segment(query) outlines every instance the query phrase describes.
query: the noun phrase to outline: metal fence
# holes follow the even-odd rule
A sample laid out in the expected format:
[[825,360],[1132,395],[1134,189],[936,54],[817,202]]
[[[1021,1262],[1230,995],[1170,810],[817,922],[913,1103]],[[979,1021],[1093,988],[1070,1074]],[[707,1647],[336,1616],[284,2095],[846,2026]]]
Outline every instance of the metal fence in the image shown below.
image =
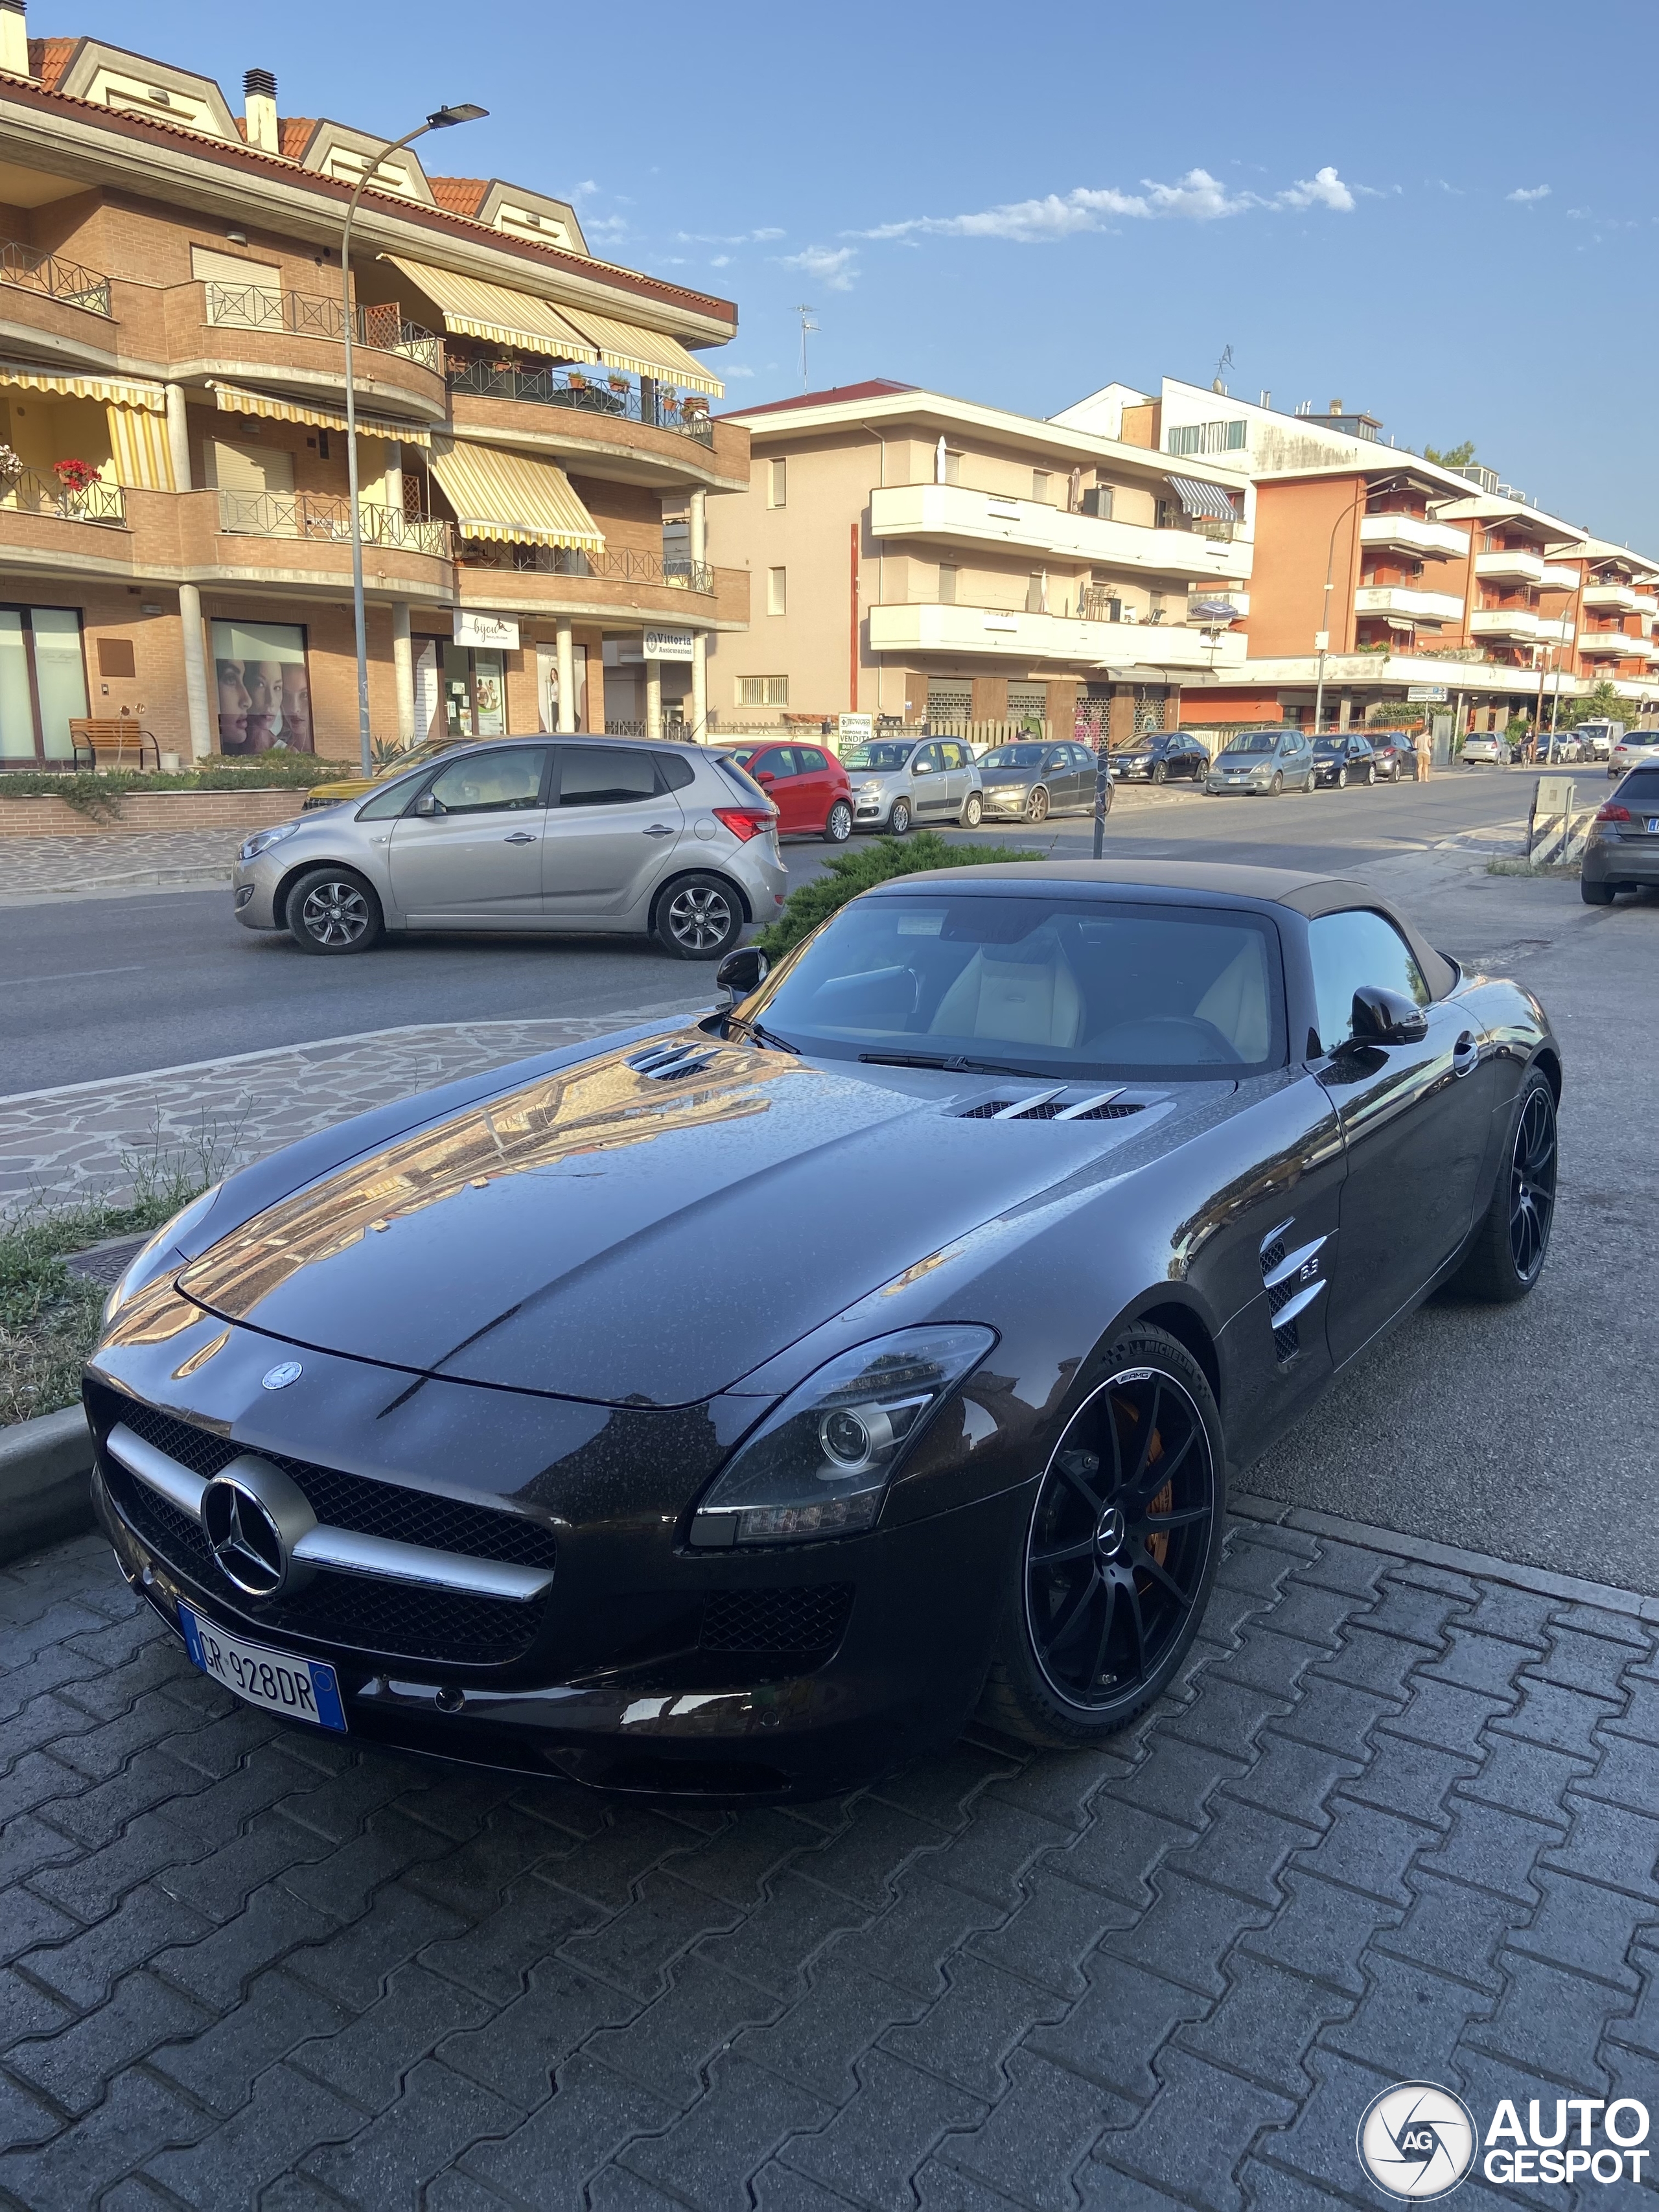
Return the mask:
[[677,394],[646,380],[636,386],[620,377],[598,381],[577,372],[547,366],[530,370],[515,362],[494,363],[480,359],[450,366],[447,374],[451,392],[522,400],[631,421],[678,433],[713,447],[713,425],[706,408],[686,404]]
[[0,479],[0,509],[47,515],[67,520],[121,527],[127,522],[122,487],[97,480],[78,489],[48,482],[27,468],[7,479]]
[[0,283],[40,294],[110,318],[112,313],[109,276],[59,259],[46,252],[20,242],[3,241],[0,243]]
[[[219,527],[222,533],[349,544],[351,537],[349,501],[343,496],[308,493],[282,494],[219,491]],[[453,559],[451,526],[446,520],[408,519],[400,510],[362,500],[358,507],[362,543],[444,559]]]
[[[204,283],[205,319],[211,326],[287,333],[343,342],[346,313],[340,300],[250,284],[237,286],[210,281]],[[355,307],[353,340],[368,349],[400,355],[436,372],[443,368],[442,341],[434,333],[402,319],[399,307],[396,303]]]
[[666,559],[646,551],[623,547],[608,547],[596,553],[577,548],[474,539],[463,538],[460,558],[465,566],[638,582],[705,594],[714,591],[713,565],[681,559]]

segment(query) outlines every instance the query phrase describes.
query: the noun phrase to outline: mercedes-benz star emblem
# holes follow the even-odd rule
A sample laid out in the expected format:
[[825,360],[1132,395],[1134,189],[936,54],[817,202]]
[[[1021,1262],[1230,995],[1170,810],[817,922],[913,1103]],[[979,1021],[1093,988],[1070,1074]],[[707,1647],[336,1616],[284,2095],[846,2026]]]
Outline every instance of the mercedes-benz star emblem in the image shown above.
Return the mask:
[[262,1388],[268,1391],[278,1390],[287,1387],[300,1378],[303,1371],[301,1362],[283,1361],[267,1370],[262,1378]]
[[264,1505],[239,1483],[219,1477],[210,1482],[203,1494],[199,1513],[215,1561],[222,1573],[238,1589],[255,1597],[270,1596],[282,1588],[288,1571],[284,1548],[276,1519]]

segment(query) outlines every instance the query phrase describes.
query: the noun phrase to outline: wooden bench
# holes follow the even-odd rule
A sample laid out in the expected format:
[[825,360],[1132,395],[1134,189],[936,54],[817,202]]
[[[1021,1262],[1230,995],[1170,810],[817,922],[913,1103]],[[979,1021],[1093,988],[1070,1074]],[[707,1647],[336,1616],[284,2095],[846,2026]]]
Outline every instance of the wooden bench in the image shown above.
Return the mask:
[[122,768],[130,764],[143,769],[146,746],[149,750],[153,767],[159,770],[161,764],[159,745],[155,736],[130,718],[71,719],[69,725],[76,761],[78,766],[84,757],[94,769],[108,767]]

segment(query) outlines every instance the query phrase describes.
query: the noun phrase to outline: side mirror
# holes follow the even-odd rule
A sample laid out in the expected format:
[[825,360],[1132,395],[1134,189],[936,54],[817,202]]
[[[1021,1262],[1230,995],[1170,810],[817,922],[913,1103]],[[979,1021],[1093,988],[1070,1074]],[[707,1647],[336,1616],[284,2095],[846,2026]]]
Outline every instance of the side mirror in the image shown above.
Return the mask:
[[763,788],[770,788],[775,783],[776,779],[774,771],[760,770],[755,773],[755,781]]
[[1421,1042],[1427,1036],[1427,1015],[1412,1000],[1382,988],[1367,986],[1354,992],[1351,1016],[1353,1042],[1364,1046],[1394,1045]]
[[770,969],[767,956],[755,945],[738,948],[726,955],[717,968],[714,979],[717,987],[727,993],[726,1006],[734,1006],[759,988]]
[[431,792],[422,793],[416,801],[413,811],[417,817],[430,817],[442,814],[445,811],[441,804]]

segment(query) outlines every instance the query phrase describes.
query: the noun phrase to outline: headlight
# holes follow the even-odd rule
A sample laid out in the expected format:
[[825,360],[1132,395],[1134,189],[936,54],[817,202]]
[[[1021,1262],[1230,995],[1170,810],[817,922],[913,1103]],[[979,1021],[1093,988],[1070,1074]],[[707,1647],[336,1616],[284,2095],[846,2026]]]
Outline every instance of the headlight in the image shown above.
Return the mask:
[[162,1225],[133,1258],[106,1298],[102,1311],[102,1324],[106,1327],[132,1297],[166,1270],[162,1262],[173,1246],[204,1218],[216,1202],[223,1184],[216,1182]]
[[764,1421],[703,1498],[692,1519],[690,1541],[703,1547],[807,1540],[854,1533],[872,1526],[896,1468],[948,1392],[989,1352],[997,1339],[990,1328],[945,1324],[900,1330],[836,1356],[796,1389]]
[[858,787],[859,796],[866,797],[878,797],[883,794],[885,787],[879,779],[869,779]]
[[303,825],[296,820],[256,831],[241,845],[240,857],[244,861],[252,860],[276,843],[293,835]]

